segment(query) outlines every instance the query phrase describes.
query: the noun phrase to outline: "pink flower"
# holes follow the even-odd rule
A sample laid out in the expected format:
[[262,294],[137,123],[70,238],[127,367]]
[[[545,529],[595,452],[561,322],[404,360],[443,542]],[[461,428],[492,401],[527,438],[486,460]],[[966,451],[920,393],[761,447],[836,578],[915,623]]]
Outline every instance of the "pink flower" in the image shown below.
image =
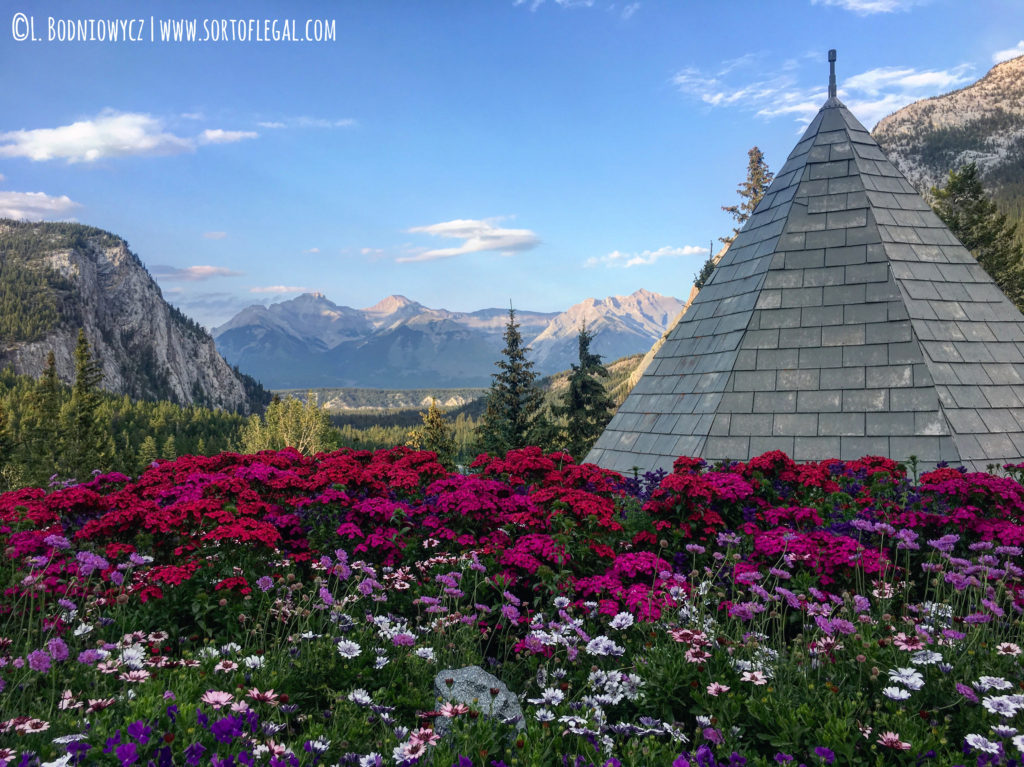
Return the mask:
[[891,731],[886,731],[880,735],[877,741],[880,745],[898,750],[909,750],[912,744],[900,740],[899,734]]
[[755,671],[751,672],[743,672],[742,675],[741,680],[758,686],[767,684],[768,678],[760,671]]
[[239,666],[236,662],[229,660],[222,660],[214,666],[214,672],[226,672],[236,670]]
[[729,691],[730,687],[717,682],[713,682],[707,686],[707,691],[709,695],[716,696]]
[[234,701],[234,697],[231,693],[220,691],[209,690],[201,696],[201,701],[209,705],[216,710],[228,705]]
[[460,704],[454,704],[450,702],[446,702],[441,705],[438,711],[439,715],[443,717],[450,718],[463,714],[468,713],[470,709],[467,705],[459,703]]

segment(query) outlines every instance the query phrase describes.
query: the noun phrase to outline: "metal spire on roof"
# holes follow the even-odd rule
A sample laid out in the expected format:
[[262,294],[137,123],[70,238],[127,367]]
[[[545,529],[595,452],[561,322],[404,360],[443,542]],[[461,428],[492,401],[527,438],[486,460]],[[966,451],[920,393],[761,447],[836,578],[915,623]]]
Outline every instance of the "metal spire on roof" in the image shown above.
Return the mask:
[[836,52],[835,48],[828,51],[828,60],[830,64],[830,73],[828,94],[829,98],[836,98],[837,94],[836,77],[835,72]]

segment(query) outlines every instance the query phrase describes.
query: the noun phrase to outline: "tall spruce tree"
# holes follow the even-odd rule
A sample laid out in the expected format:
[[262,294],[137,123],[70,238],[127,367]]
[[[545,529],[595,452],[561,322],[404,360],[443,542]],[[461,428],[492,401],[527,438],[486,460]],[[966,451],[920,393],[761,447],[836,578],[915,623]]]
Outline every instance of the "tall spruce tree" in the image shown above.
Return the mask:
[[607,392],[601,378],[607,378],[609,374],[601,361],[601,356],[589,351],[593,336],[583,325],[578,336],[579,358],[578,364],[572,364],[567,389],[562,396],[560,405],[552,408],[554,415],[564,417],[566,422],[563,438],[567,450],[576,460],[581,460],[589,451],[611,418],[614,408],[614,402]]
[[979,177],[977,165],[971,162],[956,171],[951,170],[945,186],[932,189],[933,208],[937,214],[995,281],[1011,301],[1024,311],[1024,251],[1017,239],[1017,226],[1000,213],[996,205],[987,195]]
[[492,374],[492,382],[478,434],[479,447],[494,456],[539,442],[549,429],[542,411],[543,395],[536,381],[537,375],[533,368],[533,362],[526,358],[530,348],[525,346],[515,318],[515,310],[510,307],[504,337],[505,345],[502,351],[502,358],[495,363],[500,372]]
[[75,351],[76,373],[70,399],[62,411],[61,417],[63,436],[61,468],[63,473],[84,482],[94,470],[107,470],[114,453],[109,414],[101,407],[103,400],[99,387],[102,380],[102,371],[93,356],[83,329],[80,329]]
[[52,350],[48,353],[46,367],[27,398],[26,412],[21,427],[21,451],[20,462],[25,467],[24,479],[31,484],[42,485],[61,469],[58,465],[61,445],[61,429],[62,387],[56,371],[55,355]]
[[746,180],[739,185],[737,190],[743,202],[729,206],[722,206],[722,210],[727,212],[735,219],[736,224],[730,236],[719,239],[724,243],[731,243],[738,234],[740,230],[753,212],[774,179],[774,175],[769,168],[760,149],[756,145],[748,151],[748,166]]

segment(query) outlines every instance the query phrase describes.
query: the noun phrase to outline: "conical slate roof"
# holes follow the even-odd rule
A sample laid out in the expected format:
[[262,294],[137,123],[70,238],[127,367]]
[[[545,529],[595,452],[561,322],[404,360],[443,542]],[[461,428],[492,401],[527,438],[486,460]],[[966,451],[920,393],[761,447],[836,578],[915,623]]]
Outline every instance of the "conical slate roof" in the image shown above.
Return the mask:
[[799,461],[882,455],[901,460],[915,455],[926,467],[942,460],[982,470],[989,464],[1021,461],[1024,448],[1024,317],[883,153],[868,132],[836,97],[833,89],[747,223],[595,445],[586,460],[617,471],[669,469],[677,456],[743,460],[777,448]]

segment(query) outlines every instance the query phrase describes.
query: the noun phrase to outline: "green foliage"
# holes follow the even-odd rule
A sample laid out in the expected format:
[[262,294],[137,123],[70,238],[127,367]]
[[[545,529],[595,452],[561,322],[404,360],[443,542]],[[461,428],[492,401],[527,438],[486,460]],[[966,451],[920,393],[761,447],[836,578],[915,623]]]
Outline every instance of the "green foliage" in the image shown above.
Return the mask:
[[967,247],[1004,292],[1019,308],[1024,307],[1024,252],[1016,239],[1016,225],[1008,221],[1005,214],[1000,213],[996,205],[987,195],[981,183],[977,166],[972,162],[955,171],[951,170],[945,186],[932,189],[934,210],[963,244]]
[[422,426],[412,430],[409,434],[406,444],[416,449],[433,451],[442,465],[451,470],[455,467],[457,450],[454,427],[446,419],[443,411],[438,407],[436,399],[432,399],[428,410],[421,414],[422,420]]
[[722,210],[727,212],[735,219],[736,224],[730,236],[719,239],[724,243],[731,243],[754,211],[775,177],[768,166],[760,149],[755,145],[748,152],[748,167],[746,180],[738,186],[737,191],[743,202],[729,206],[722,206]]
[[510,450],[541,442],[536,438],[541,437],[551,428],[542,414],[543,394],[537,384],[537,375],[533,368],[533,362],[526,358],[530,348],[525,346],[515,319],[515,310],[510,308],[508,321],[504,335],[505,346],[502,351],[502,358],[496,362],[499,372],[492,375],[493,380],[487,399],[487,406],[479,430],[480,448],[491,454],[503,454]]
[[[107,425],[114,450],[108,463],[110,469],[133,475],[159,457],[160,449],[173,434],[176,453],[181,454],[214,454],[230,449],[237,441],[244,419],[236,414],[193,405],[183,407],[169,402],[136,401],[125,395],[120,396],[100,391],[97,418]],[[29,485],[44,486],[53,475],[65,476],[64,469],[71,461],[66,440],[62,439],[61,411],[68,411],[72,390],[59,381],[51,352],[49,363],[39,380],[17,375],[9,370],[0,370],[0,406],[7,414],[11,448],[5,467],[0,468],[0,489]],[[87,467],[78,479],[86,479],[96,467]]]
[[70,398],[61,411],[61,424],[63,445],[62,454],[63,460],[59,467],[63,474],[83,480],[94,470],[109,470],[114,451],[110,431],[109,417],[101,408],[102,398],[99,386],[102,380],[102,371],[93,356],[84,332],[80,328],[75,353],[76,370]]
[[709,256],[702,266],[701,269],[694,279],[694,285],[698,290],[701,289],[710,277],[715,267],[714,256],[714,252],[709,252]]
[[553,415],[565,418],[566,423],[563,433],[563,443],[567,451],[578,460],[582,460],[596,441],[612,416],[614,404],[606,389],[602,379],[608,378],[608,372],[601,361],[601,356],[590,352],[590,345],[594,336],[583,326],[578,334],[579,362],[572,365],[567,388],[561,399],[561,405],[552,408]]
[[294,397],[282,399],[275,398],[267,408],[263,416],[252,414],[240,434],[241,452],[252,453],[268,449],[279,450],[291,446],[303,454],[312,455],[334,448],[337,442],[327,414],[318,404],[318,398],[313,392],[309,392],[305,402]]
[[67,399],[57,376],[54,352],[50,351],[47,358],[47,365],[39,379],[22,400],[11,402],[13,412],[18,413],[17,403],[24,402],[23,415],[19,418],[20,426],[17,430],[22,448],[22,461],[25,481],[34,484],[42,484],[57,471],[60,448],[60,418],[63,401]]

